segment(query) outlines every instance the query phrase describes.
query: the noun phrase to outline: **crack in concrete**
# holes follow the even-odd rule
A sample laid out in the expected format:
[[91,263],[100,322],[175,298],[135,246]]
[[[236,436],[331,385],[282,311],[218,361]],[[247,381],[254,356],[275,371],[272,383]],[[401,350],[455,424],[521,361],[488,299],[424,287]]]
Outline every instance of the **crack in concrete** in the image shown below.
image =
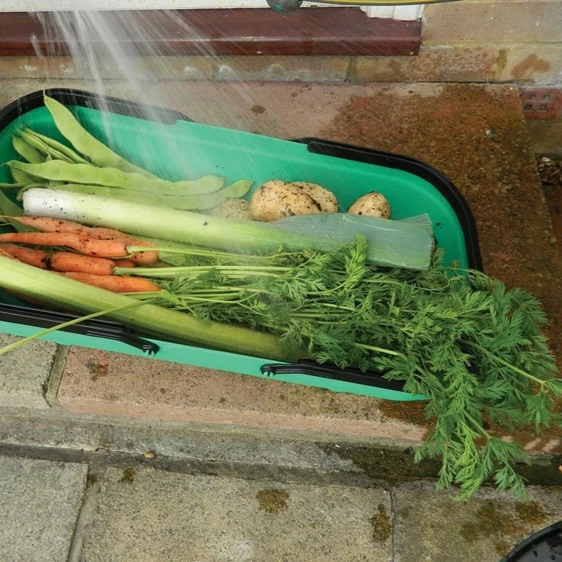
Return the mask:
[[59,345],[55,352],[49,375],[43,386],[43,395],[45,400],[51,408],[60,410],[61,408],[58,398],[58,392],[63,373],[65,368],[66,362],[70,348],[66,346]]
[[81,558],[83,547],[84,538],[87,531],[93,521],[100,494],[100,484],[97,480],[92,480],[92,468],[89,466],[86,488],[82,499],[82,503],[76,521],[67,559],[67,562],[81,562]]
[[398,515],[397,504],[397,499],[396,494],[394,486],[390,491],[390,499],[391,521],[391,527],[392,531],[391,540],[391,550],[392,562],[396,562],[396,528]]

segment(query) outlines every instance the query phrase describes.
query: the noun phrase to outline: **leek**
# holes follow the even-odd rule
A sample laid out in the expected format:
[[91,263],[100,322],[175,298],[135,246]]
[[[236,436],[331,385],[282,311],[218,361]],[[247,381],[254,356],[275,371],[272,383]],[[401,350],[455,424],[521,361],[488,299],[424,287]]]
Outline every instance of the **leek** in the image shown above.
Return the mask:
[[[141,196],[145,205],[149,205],[183,210],[200,211],[210,209],[231,198],[240,198],[246,195],[252,186],[252,182],[245,180],[240,180],[228,186],[210,193],[188,195],[184,194],[172,195],[163,195],[155,193],[142,192],[142,194],[135,190],[94,185],[74,184],[63,184],[55,186],[56,191],[66,191],[80,194],[100,196],[118,200],[136,202]],[[32,188],[45,187],[44,185],[31,184],[23,187],[17,195],[20,201],[24,192]]]
[[276,336],[259,332],[239,326],[222,324],[215,322],[198,320],[185,313],[167,309],[156,305],[141,303],[132,297],[89,286],[77,281],[0,256],[0,287],[42,300],[51,304],[82,312],[90,313],[106,310],[108,317],[150,336],[167,338],[173,341],[265,358],[289,361],[297,359],[298,354],[281,344]]
[[[261,223],[250,221],[240,221],[190,212],[158,207],[103,197],[46,189],[34,188],[23,192],[23,208],[27,215],[42,216],[71,220],[88,225],[110,227],[132,234],[200,246],[238,251],[274,252],[282,248],[292,251],[301,251],[309,248],[324,252],[337,251],[350,242],[347,232],[343,237],[337,229],[333,229],[334,236],[316,235],[315,228],[309,228],[306,234],[277,228],[273,223]],[[372,234],[367,237],[369,244],[367,261],[378,265],[416,269],[430,268],[433,248],[433,239],[430,229],[406,222],[371,218],[373,227],[368,229]],[[377,244],[377,233],[384,243]],[[342,228],[349,221],[340,221]]]

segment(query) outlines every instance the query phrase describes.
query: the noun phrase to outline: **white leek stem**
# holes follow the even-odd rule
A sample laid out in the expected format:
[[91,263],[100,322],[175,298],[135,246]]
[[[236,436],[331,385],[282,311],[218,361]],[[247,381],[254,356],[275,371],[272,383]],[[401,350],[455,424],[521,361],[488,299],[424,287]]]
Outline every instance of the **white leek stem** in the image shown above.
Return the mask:
[[[282,229],[280,224],[235,220],[109,198],[50,189],[32,188],[23,193],[24,210],[27,215],[44,216],[70,220],[93,226],[109,227],[143,237],[155,238],[192,245],[237,251],[264,252],[278,252],[281,248],[291,251],[310,249],[326,252],[337,251],[347,244],[355,242],[355,233],[363,234],[361,227],[366,217],[338,217],[328,236],[319,232],[313,221],[305,221],[308,227],[300,230],[287,224]],[[379,236],[373,244],[367,235],[368,245],[367,260],[378,265],[425,269],[431,264],[432,238],[427,230],[403,221],[384,221],[384,226],[378,226]],[[347,226],[347,233],[344,237],[338,230]],[[377,229],[370,225],[371,236]]]
[[[35,216],[44,216],[69,220],[88,225],[110,227],[132,234],[157,238],[206,247],[277,251],[282,245],[297,250],[315,246],[315,238],[270,229],[264,224],[251,221],[239,221],[196,213],[127,202],[110,198],[59,191],[55,189],[33,188],[23,193],[23,203],[25,214]],[[341,244],[327,240],[323,249],[327,251],[340,248]]]

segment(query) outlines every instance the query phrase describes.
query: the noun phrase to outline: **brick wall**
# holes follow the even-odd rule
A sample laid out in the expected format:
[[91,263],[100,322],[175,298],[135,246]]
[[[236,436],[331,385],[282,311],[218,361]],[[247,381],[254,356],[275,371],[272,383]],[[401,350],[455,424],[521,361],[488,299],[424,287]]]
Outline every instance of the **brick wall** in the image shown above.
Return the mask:
[[[197,79],[226,80],[237,78],[242,80],[352,82],[382,81],[417,82],[514,82],[522,84],[562,84],[562,0],[463,0],[463,1],[425,7],[422,46],[418,56],[349,57],[344,55],[326,57],[304,56],[175,57],[170,57],[165,64],[153,64],[152,73],[164,79],[191,80]],[[46,61],[31,57],[0,57],[0,77],[61,78],[82,78],[80,70],[75,68],[70,60],[63,57]],[[107,78],[118,78],[117,71],[109,66],[102,71]]]
[[[463,2],[431,6],[426,8],[423,35],[424,49],[429,52],[453,47],[460,52],[476,49],[485,50],[496,55],[492,79],[507,81],[549,83],[562,83],[562,2],[558,0],[502,0],[498,1],[482,0],[464,0]],[[487,70],[481,66],[481,70],[484,75]]]
[[368,81],[458,81],[535,83],[540,84],[562,84],[562,2],[558,0],[463,0],[462,2],[425,6],[422,45],[419,56],[414,58],[402,57],[361,58],[353,61],[350,76],[353,80]]

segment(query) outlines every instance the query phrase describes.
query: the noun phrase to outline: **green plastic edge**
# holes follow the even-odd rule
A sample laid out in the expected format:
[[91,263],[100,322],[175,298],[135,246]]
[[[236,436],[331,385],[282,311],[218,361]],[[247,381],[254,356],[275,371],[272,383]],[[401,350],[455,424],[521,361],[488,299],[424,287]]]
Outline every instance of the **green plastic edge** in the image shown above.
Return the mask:
[[[178,344],[147,338],[143,339],[154,343],[160,347],[159,352],[153,356],[119,341],[73,333],[59,331],[40,338],[67,346],[78,346],[125,354],[212,369],[220,370],[272,380],[326,389],[335,392],[343,392],[363,395],[393,401],[407,401],[424,400],[426,397],[410,395],[404,392],[312,376],[303,374],[279,375],[271,376],[261,373],[261,366],[265,364],[283,364],[281,362]],[[32,335],[37,332],[39,328],[0,321],[0,331],[16,336],[24,337]],[[186,354],[190,359],[186,361]]]

